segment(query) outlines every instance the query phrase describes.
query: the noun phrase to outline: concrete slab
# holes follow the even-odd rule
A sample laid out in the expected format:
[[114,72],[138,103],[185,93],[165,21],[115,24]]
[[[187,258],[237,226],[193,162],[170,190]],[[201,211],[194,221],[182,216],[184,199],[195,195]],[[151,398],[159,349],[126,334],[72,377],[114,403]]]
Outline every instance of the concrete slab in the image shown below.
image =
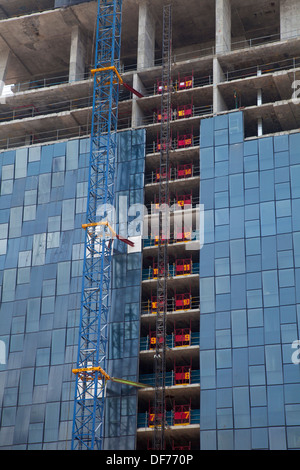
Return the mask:
[[35,12],[42,11],[54,8],[54,4],[55,0],[26,0],[26,2],[18,0],[1,0],[0,12],[1,16],[0,19],[5,18],[13,17],[28,14]]
[[[186,385],[179,385],[167,387],[165,390],[167,398],[171,398],[173,400],[177,400],[177,402],[188,394],[188,395],[191,400],[191,404],[192,408],[196,409],[199,407],[200,389],[200,384],[190,384]],[[139,389],[138,393],[139,399],[139,406],[147,408],[149,401],[153,399],[154,395],[154,388],[149,387],[144,389]]]
[[84,131],[90,121],[89,117],[91,112],[90,108],[84,108],[82,109],[77,109],[72,111],[68,111],[23,119],[17,119],[12,121],[0,123],[0,139],[3,144],[7,138],[11,138],[15,139],[20,138],[26,135],[33,135],[37,136],[41,133],[41,140],[47,132],[61,133],[62,136],[64,133],[68,134],[67,130],[69,129],[72,135],[71,129],[79,128],[80,125]]
[[74,100],[92,95],[93,85],[93,80],[84,80],[73,83],[66,83],[59,85],[34,89],[16,93],[6,97],[6,105],[5,109],[11,109],[18,106],[25,105],[33,105],[38,108],[45,105],[61,101]]
[[278,41],[266,43],[266,44],[248,48],[247,49],[243,48],[229,52],[218,57],[219,61],[225,75],[227,70],[235,70],[263,64],[272,63],[276,60],[279,62],[284,59],[299,57],[300,55],[300,37],[283,41]]
[[[200,424],[191,424],[193,425],[173,426],[168,426],[165,431],[165,435],[167,439],[173,440],[180,439],[180,442],[199,439]],[[152,439],[153,435],[153,428],[137,428],[137,447],[142,438],[145,443],[142,449],[145,449],[147,444],[147,439]]]

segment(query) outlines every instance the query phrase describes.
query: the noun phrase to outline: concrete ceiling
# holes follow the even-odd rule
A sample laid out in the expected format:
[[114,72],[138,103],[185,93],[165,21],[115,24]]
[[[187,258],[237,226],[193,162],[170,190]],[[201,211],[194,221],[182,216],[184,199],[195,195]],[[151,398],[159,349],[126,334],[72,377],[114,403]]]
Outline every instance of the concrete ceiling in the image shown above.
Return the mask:
[[48,9],[54,8],[54,0],[27,0],[23,1],[17,0],[0,0],[0,18],[4,18],[18,16],[23,15],[34,12],[41,11]]
[[232,0],[232,36],[237,37],[245,35],[247,39],[255,37],[261,37],[279,32],[280,22],[280,0],[259,0],[261,1],[253,0]]
[[73,26],[79,25],[85,33],[85,38],[87,51],[91,50],[95,27],[96,2],[92,2],[88,4],[82,4],[66,9],[59,9],[47,11],[40,13],[8,19],[0,22],[0,49],[6,45],[12,52],[6,81],[9,83],[15,83],[17,77],[17,81],[25,81],[30,77],[45,76],[50,75],[54,76],[68,71],[69,67],[69,63],[71,32]]
[[[86,63],[91,66],[93,59],[93,47],[95,32],[97,0],[75,5],[69,8],[62,8],[0,21],[0,47],[8,46],[13,52],[6,82],[26,81],[30,77],[57,75],[68,72],[71,31],[72,26],[79,25],[85,33],[88,57]],[[168,0],[172,3],[173,29],[173,49],[179,49],[188,46],[204,47],[215,40],[215,16],[213,0]],[[268,34],[275,34],[279,29],[279,0],[232,0],[232,37],[258,37]],[[122,42],[121,51],[122,56],[132,63],[136,64],[138,25],[138,8],[141,0],[123,0]],[[25,8],[29,11],[35,9],[50,8],[55,0],[0,0],[0,7],[9,15],[22,14]],[[164,0],[148,0],[156,22],[156,57],[161,58],[163,8]]]

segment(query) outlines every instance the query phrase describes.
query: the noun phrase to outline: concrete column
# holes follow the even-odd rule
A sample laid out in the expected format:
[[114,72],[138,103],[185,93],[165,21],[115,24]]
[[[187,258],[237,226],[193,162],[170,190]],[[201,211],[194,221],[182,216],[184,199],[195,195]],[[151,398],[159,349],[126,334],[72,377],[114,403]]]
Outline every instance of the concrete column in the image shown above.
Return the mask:
[[300,35],[300,8],[298,0],[280,0],[280,24],[281,40],[289,39]]
[[1,101],[3,89],[5,84],[6,76],[8,68],[8,65],[11,53],[9,48],[7,46],[1,47],[0,58],[0,99]]
[[82,31],[80,30],[79,26],[75,26],[72,28],[71,39],[70,57],[69,70],[69,82],[81,80],[84,78],[86,49],[84,44]]
[[[263,123],[262,118],[258,118],[257,125],[257,134],[258,136],[262,136],[263,134]],[[261,106],[263,104],[262,89],[258,89],[257,92],[257,106]],[[260,70],[258,70],[257,75],[259,76],[262,74]]]
[[216,54],[221,54],[227,52],[231,50],[231,0],[216,0],[215,7],[216,5]]
[[214,114],[218,114],[220,112],[225,111],[228,109],[224,100],[218,87],[218,84],[224,81],[225,78],[221,67],[217,58],[214,58],[213,61],[213,112]]
[[[144,115],[138,103],[139,98],[135,95],[133,93],[132,104],[132,127],[134,128],[139,126],[142,125],[142,120]],[[134,74],[133,79],[133,88],[139,92],[145,95],[145,90],[143,85],[138,75],[139,74]]]
[[137,71],[154,66],[155,54],[155,21],[153,16],[151,12],[151,3],[144,0],[140,3],[139,8],[138,38],[137,63]]

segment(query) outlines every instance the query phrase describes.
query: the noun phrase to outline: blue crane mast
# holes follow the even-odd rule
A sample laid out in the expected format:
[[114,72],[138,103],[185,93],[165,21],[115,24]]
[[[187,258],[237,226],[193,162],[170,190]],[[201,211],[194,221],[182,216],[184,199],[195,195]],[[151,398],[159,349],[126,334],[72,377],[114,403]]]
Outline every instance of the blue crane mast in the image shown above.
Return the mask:
[[99,210],[102,215],[109,214],[109,209],[114,203],[115,166],[117,147],[117,128],[119,87],[122,82],[119,72],[120,58],[121,22],[122,0],[98,0],[96,41],[95,48],[95,67],[92,71],[94,83],[88,194],[86,222],[83,226],[85,230],[85,246],[81,304],[77,364],[76,375],[72,437],[72,449],[85,450],[101,450],[103,446],[105,392],[107,353],[110,283],[112,249],[111,238],[107,236],[108,224],[100,223]]

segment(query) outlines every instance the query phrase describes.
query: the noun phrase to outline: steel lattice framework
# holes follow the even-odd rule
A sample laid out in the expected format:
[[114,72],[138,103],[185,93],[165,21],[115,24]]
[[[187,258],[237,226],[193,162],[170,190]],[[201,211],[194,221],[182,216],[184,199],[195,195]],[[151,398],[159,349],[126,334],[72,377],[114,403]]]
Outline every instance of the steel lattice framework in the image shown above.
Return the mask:
[[98,0],[97,29],[95,57],[93,107],[89,175],[88,202],[87,207],[84,260],[77,367],[82,373],[76,375],[76,383],[72,437],[72,449],[85,450],[102,449],[103,445],[105,390],[105,378],[98,370],[99,365],[105,371],[107,358],[108,325],[110,302],[111,240],[106,236],[105,226],[99,227],[99,208],[102,215],[109,213],[109,209],[114,203],[115,164],[117,148],[117,126],[118,108],[121,20],[122,0]]
[[156,330],[155,372],[154,423],[153,449],[163,450],[165,445],[165,428],[166,424],[165,403],[165,385],[166,363],[166,324],[167,302],[168,255],[167,251],[168,241],[168,219],[166,207],[169,200],[169,186],[168,182],[169,166],[170,132],[171,90],[171,54],[172,32],[172,10],[171,5],[165,5],[163,11],[163,34],[162,79],[161,113],[160,166],[160,175],[166,173],[166,179],[160,178],[159,193],[159,231],[157,264],[158,268],[157,281],[157,307]]

